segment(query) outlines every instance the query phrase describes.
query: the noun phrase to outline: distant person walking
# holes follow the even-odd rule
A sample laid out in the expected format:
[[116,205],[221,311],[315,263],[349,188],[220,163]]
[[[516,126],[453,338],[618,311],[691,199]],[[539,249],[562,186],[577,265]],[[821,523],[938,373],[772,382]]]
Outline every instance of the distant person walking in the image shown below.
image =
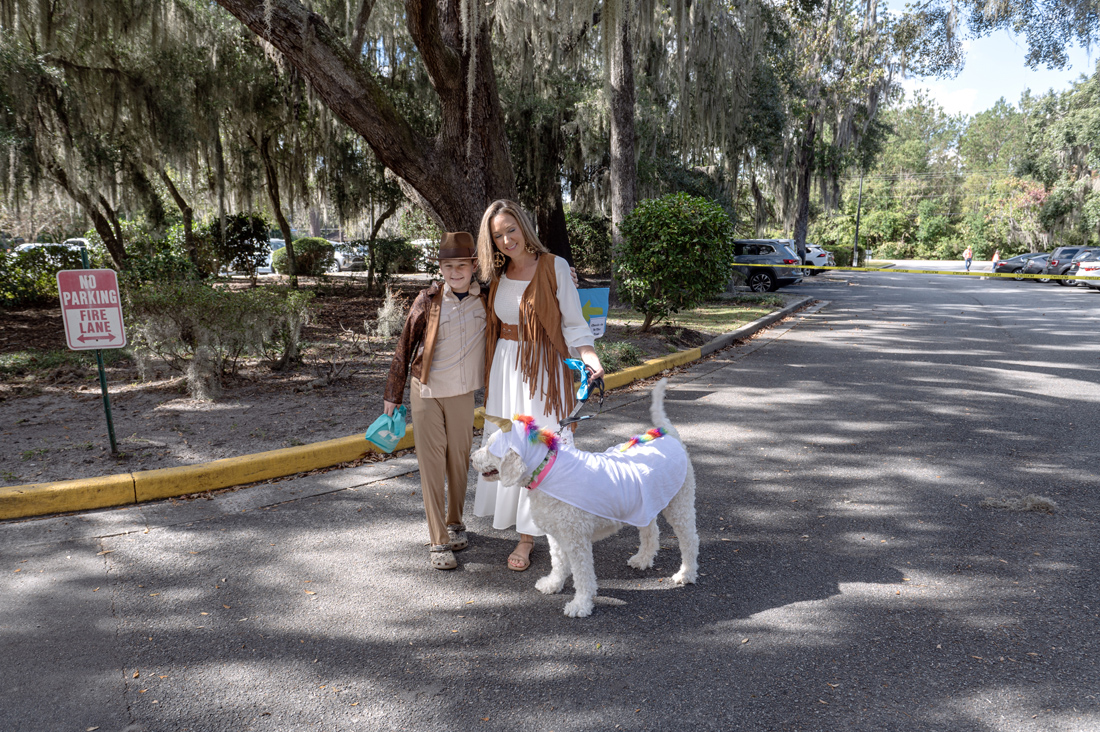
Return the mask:
[[966,272],[969,273],[971,266],[973,254],[972,250],[969,245],[964,251],[963,255]]

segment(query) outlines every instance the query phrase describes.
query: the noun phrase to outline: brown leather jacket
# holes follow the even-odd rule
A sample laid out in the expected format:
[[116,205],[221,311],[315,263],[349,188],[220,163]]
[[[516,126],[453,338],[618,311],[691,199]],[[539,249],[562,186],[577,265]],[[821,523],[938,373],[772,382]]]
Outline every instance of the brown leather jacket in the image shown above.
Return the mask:
[[[443,283],[436,282],[418,293],[409,311],[403,330],[396,346],[384,392],[384,400],[398,404],[402,402],[409,371],[413,377],[424,383],[428,381],[439,325],[444,289]],[[485,289],[481,288],[479,295],[471,295],[481,299],[485,304]]]

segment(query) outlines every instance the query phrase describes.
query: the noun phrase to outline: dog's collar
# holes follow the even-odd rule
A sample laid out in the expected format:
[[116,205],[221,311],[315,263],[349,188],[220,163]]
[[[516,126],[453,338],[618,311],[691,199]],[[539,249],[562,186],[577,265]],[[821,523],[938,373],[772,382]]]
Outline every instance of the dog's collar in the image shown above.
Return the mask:
[[550,450],[532,475],[532,480],[526,487],[529,491],[538,487],[555,462],[558,454],[558,450]]

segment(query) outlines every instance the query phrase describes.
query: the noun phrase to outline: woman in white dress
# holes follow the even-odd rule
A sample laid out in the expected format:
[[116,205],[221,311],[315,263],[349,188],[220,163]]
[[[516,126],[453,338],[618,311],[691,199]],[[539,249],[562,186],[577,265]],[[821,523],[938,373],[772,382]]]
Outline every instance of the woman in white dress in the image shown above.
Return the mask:
[[[486,353],[486,413],[511,419],[514,414],[531,415],[541,426],[552,426],[570,412],[575,402],[571,372],[563,362],[566,357],[580,357],[593,371],[593,380],[605,373],[594,348],[594,339],[582,313],[580,300],[566,261],[551,254],[539,240],[525,211],[512,201],[498,200],[491,204],[483,216],[478,237],[478,256],[481,279],[489,283]],[[515,525],[520,535],[516,549],[508,556],[508,568],[517,571],[528,569],[535,536],[544,534],[532,520],[526,488],[485,481],[479,477],[475,494],[474,511],[477,516],[493,516],[493,528],[505,529]],[[483,439],[487,439],[497,428],[487,421]],[[562,436],[571,441],[572,433],[567,429]]]

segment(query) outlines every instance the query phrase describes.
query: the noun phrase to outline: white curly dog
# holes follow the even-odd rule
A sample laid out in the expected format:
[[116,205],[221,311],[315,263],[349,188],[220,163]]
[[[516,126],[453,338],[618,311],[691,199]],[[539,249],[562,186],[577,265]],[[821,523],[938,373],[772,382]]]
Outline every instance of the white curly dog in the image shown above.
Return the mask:
[[512,421],[487,415],[486,419],[499,427],[472,456],[472,465],[488,480],[499,480],[504,484],[530,488],[531,512],[536,524],[548,534],[552,571],[535,584],[544,595],[560,592],[571,573],[574,579],[575,595],[563,610],[568,617],[590,616],[598,589],[593,560],[593,542],[611,536],[627,523],[639,527],[640,549],[626,563],[639,570],[651,568],[659,548],[658,512],[666,516],[680,544],[681,568],[670,578],[677,584],[694,583],[697,577],[699,540],[696,528],[694,475],[689,456],[663,407],[667,380],[661,380],[652,392],[651,417],[657,428],[602,453],[584,452],[559,440],[553,432],[537,426],[530,417],[518,416]]

